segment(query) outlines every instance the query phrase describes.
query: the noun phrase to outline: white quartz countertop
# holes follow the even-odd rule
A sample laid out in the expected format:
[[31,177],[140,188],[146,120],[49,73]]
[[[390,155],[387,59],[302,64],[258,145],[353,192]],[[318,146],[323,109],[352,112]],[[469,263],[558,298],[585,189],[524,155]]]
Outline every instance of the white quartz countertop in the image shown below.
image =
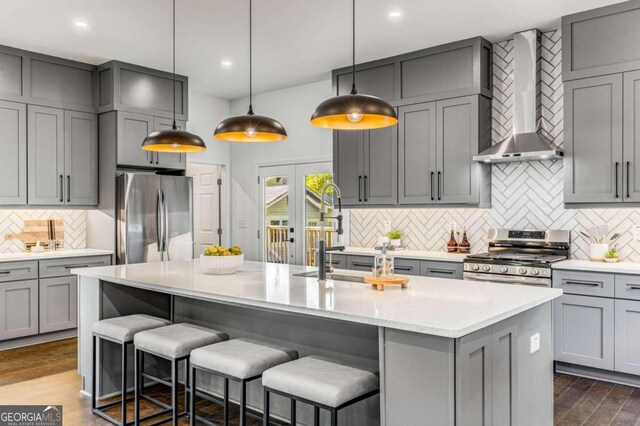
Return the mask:
[[564,261],[558,262],[552,264],[552,269],[586,271],[597,272],[614,273],[627,274],[640,274],[640,263],[621,261],[614,263],[610,263],[603,261],[594,261],[582,259],[569,259]]
[[88,256],[107,255],[112,255],[114,251],[106,250],[85,248],[87,249],[81,249],[59,250],[51,252],[46,251],[41,253],[21,252],[23,253],[4,253],[0,254],[0,263],[7,262],[53,259],[58,258],[67,258]]
[[[408,259],[456,262],[462,263],[467,254],[432,251],[410,250],[403,249],[401,250],[389,251],[388,254],[398,258]],[[363,255],[373,256],[381,251],[373,248],[355,247],[346,247],[342,253],[349,255]],[[338,252],[332,252],[337,254]]]
[[[114,283],[209,301],[295,313],[386,327],[451,338],[461,337],[559,297],[563,292],[558,289],[424,277],[411,277],[407,288],[392,287],[380,292],[362,283],[328,280],[323,286],[314,278],[297,277],[291,274],[312,270],[308,267],[251,262],[246,262],[234,275],[208,275],[203,273],[198,260],[162,262],[81,269],[70,271],[83,277],[92,277]],[[367,274],[353,271],[341,271],[341,273],[359,276]]]

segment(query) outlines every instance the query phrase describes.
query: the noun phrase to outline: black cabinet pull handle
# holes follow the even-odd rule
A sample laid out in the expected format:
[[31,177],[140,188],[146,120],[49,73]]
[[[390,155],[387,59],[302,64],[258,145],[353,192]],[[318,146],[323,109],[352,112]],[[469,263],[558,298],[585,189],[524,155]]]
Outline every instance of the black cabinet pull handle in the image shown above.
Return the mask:
[[362,202],[361,188],[362,186],[362,176],[358,176],[358,198],[359,202]]
[[64,194],[63,179],[63,175],[61,175],[59,176],[60,182],[60,200],[58,200],[62,203],[64,200]]
[[433,183],[434,177],[434,173],[433,170],[430,174],[430,185],[431,199],[433,202],[434,198]]
[[395,270],[404,271],[413,271],[413,269],[412,267],[396,266],[394,268]]
[[449,270],[432,269],[428,269],[428,273],[431,274],[444,274],[451,275],[455,273],[455,271]]
[[630,198],[630,186],[629,188],[630,182],[630,170],[629,172],[630,167],[630,163],[631,162],[627,161],[626,166],[626,197],[629,198]]
[[438,170],[437,187],[437,199],[440,200],[441,200],[440,186],[441,186],[440,181],[441,176],[441,172],[439,171]]
[[70,175],[67,175],[67,202],[69,202],[71,201],[70,196],[71,187],[70,180]]
[[351,265],[355,267],[365,267],[369,268],[373,267],[373,264],[369,263],[370,264],[364,263],[352,262],[352,264]]
[[628,284],[627,285],[627,289],[630,290],[640,290],[640,285]]
[[615,198],[619,198],[618,185],[618,178],[619,166],[619,162],[616,162],[615,165]]
[[367,185],[368,177],[366,174],[364,177],[364,201],[367,202],[368,200],[367,189],[368,191]]
[[569,281],[564,281],[563,284],[568,285],[576,285],[594,287],[599,286],[602,284],[597,282],[576,281],[571,281],[567,280]]

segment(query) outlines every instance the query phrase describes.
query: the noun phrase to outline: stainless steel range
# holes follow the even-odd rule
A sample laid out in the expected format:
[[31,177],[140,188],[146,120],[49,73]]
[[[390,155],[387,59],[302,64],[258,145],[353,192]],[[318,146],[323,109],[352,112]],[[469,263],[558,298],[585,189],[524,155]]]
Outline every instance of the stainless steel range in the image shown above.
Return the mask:
[[567,259],[570,253],[570,231],[558,230],[526,230],[504,229],[490,229],[489,234],[489,249],[487,253],[471,254],[464,259],[464,280],[501,282],[505,283],[544,286],[551,287],[552,263]]

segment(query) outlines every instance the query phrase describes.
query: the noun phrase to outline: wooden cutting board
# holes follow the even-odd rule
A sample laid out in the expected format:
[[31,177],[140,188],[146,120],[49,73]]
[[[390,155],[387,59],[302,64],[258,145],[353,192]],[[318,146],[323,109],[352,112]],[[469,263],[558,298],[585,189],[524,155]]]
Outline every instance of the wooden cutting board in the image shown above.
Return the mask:
[[39,241],[40,241],[41,245],[48,245],[49,240],[52,239],[60,242],[64,241],[64,232],[63,221],[59,219],[52,220],[54,229],[54,235],[50,235],[49,226],[49,220],[25,220],[22,232],[18,234],[8,233],[4,235],[5,239],[18,239],[22,241],[28,249]]
[[384,278],[369,276],[365,277],[364,280],[366,284],[369,284],[378,291],[383,291],[386,285],[400,285],[402,288],[406,288],[409,281],[409,278],[405,276],[401,276],[395,275],[397,276]]

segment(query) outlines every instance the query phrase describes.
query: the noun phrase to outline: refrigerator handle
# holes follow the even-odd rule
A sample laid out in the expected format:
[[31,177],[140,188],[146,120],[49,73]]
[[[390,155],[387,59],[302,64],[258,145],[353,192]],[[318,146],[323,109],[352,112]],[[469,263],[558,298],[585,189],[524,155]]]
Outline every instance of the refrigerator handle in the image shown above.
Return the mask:
[[163,189],[162,192],[163,219],[164,224],[163,227],[163,250],[167,256],[167,260],[172,260],[169,258],[168,245],[168,236],[169,232],[168,230],[169,226],[168,215],[168,208],[165,194]]
[[157,248],[160,255],[161,260],[163,260],[163,255],[164,247],[163,249],[164,237],[164,224],[163,217],[162,194],[161,190],[157,191],[156,216],[157,240]]

